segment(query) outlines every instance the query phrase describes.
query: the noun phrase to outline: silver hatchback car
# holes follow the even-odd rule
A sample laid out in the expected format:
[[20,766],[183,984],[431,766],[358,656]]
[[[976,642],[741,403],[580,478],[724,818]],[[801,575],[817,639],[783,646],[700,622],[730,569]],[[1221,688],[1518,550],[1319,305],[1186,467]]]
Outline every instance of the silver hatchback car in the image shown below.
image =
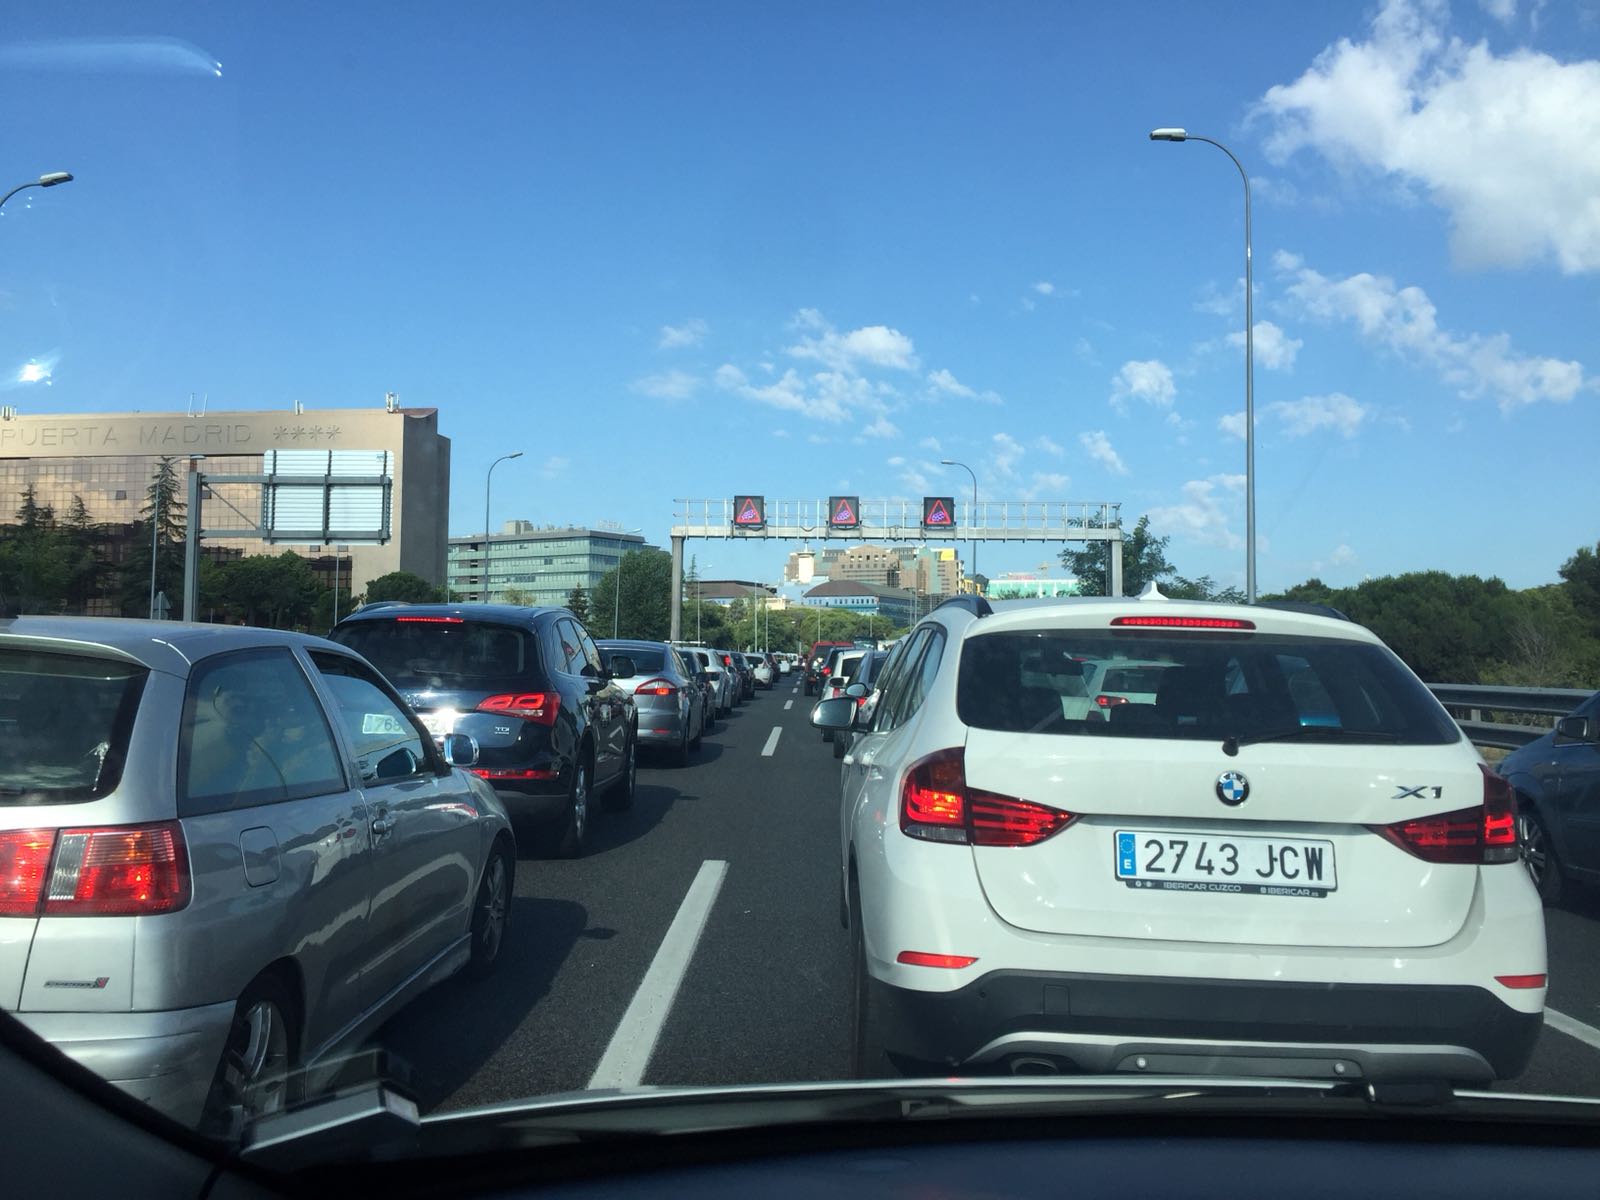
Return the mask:
[[[0,621],[0,1007],[87,1068],[185,1124],[226,1137],[334,1074],[338,1059],[417,993],[461,969],[487,974],[501,954],[511,902],[516,846],[504,811],[486,782],[453,767],[404,703],[364,658],[323,639],[262,629],[84,618],[23,617]],[[448,757],[469,764],[477,753],[470,739],[451,735]]]

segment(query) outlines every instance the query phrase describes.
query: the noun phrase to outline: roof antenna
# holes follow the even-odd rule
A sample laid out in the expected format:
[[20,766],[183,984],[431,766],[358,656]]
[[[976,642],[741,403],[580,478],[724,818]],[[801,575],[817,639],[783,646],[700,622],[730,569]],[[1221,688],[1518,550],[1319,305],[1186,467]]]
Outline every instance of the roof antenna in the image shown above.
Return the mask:
[[1156,582],[1152,580],[1144,586],[1136,598],[1140,600],[1159,600],[1170,599],[1165,594],[1161,592]]

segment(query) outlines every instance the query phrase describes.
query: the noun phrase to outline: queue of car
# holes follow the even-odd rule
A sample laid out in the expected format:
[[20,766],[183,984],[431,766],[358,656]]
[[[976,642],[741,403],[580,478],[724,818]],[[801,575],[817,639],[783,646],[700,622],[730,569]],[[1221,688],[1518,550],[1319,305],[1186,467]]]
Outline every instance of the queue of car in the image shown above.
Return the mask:
[[357,609],[323,638],[259,628],[79,617],[0,619],[0,1007],[84,1066],[182,1124],[225,1139],[333,1081],[343,1060],[411,999],[458,971],[479,978],[495,970],[508,936],[517,861],[540,849],[575,858],[586,850],[597,811],[631,806],[641,752],[686,766],[717,719],[777,673],[769,656],[632,639],[598,640],[565,608],[379,603]]

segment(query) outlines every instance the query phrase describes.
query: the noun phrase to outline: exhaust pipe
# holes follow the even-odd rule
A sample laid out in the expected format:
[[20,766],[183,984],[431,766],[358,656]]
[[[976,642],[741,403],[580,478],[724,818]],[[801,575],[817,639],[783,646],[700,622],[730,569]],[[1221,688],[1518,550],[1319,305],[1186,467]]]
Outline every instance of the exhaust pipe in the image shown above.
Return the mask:
[[1012,1058],[1009,1063],[1011,1074],[1019,1076],[1044,1076],[1062,1074],[1059,1065],[1049,1058],[1034,1056],[1018,1056]]

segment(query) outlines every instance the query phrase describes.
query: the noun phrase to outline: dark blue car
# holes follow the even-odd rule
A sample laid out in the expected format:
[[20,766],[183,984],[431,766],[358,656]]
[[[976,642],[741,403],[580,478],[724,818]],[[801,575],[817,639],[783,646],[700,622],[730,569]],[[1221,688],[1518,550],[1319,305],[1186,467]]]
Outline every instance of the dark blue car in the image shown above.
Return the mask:
[[1510,781],[1517,795],[1525,862],[1546,904],[1558,904],[1572,882],[1600,882],[1600,693],[1596,693],[1556,724],[1551,732],[1507,756],[1498,766],[1499,773]]

